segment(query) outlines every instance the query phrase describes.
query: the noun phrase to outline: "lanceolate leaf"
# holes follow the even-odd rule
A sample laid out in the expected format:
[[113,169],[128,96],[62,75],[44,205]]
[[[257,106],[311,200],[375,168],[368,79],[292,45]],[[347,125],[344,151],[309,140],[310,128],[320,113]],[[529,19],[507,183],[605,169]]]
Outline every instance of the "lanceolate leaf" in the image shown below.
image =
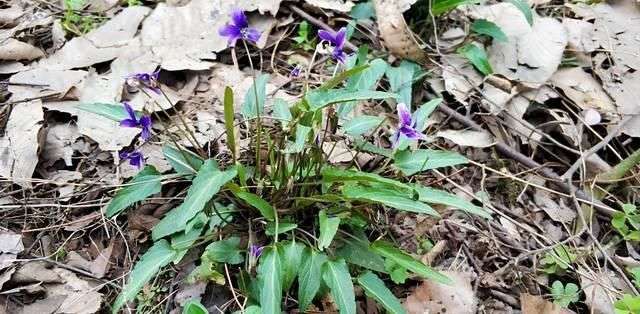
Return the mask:
[[225,171],[219,171],[214,160],[207,160],[200,169],[195,177],[183,203],[178,207],[171,210],[152,231],[152,235],[155,240],[185,229],[187,222],[203,210],[206,204],[220,189],[225,184],[236,176],[237,172],[235,168]]
[[378,272],[385,272],[384,261],[380,256],[370,251],[369,246],[370,244],[366,238],[366,235],[361,237],[356,234],[357,239],[350,237],[342,237],[340,240],[344,243],[336,252],[336,256],[343,258],[350,264],[357,265]]
[[280,244],[279,251],[281,256],[282,266],[282,275],[283,291],[288,291],[295,279],[298,273],[302,259],[303,251],[305,247],[304,245],[294,240]]
[[269,79],[269,74],[261,74],[256,77],[253,85],[246,91],[244,102],[241,111],[242,114],[245,119],[249,119],[254,118],[258,116],[258,114],[262,115],[264,111],[264,106],[266,99],[266,85]]
[[[352,90],[371,90],[375,88],[380,79],[384,74],[388,64],[383,59],[375,59],[369,62],[369,67],[365,70],[350,77],[346,85],[346,88]],[[340,118],[344,118],[354,109],[358,102],[356,101],[339,104],[337,111]]]
[[493,73],[493,71],[484,48],[472,43],[471,43],[459,48],[457,51],[458,53],[470,61],[478,71],[485,75],[489,75]]
[[467,212],[487,218],[491,218],[491,215],[481,207],[474,205],[470,202],[459,197],[442,190],[435,189],[417,184],[416,183],[415,188],[418,193],[420,201],[435,204],[441,204],[451,206],[463,210]]
[[232,236],[232,237],[222,240],[214,242],[208,245],[205,251],[208,257],[213,261],[233,264],[237,264],[242,263],[244,259],[239,248],[240,238],[236,236]]
[[274,101],[273,108],[273,112],[272,114],[273,118],[280,120],[280,122],[284,124],[288,122],[292,119],[292,115],[290,111],[289,104],[284,100],[280,98],[276,98]]
[[263,313],[281,313],[282,285],[281,276],[282,267],[280,257],[276,248],[274,247],[266,247],[260,258],[260,263],[257,270],[261,285],[260,294],[260,306]]
[[312,111],[320,109],[333,104],[357,100],[380,99],[394,98],[396,94],[378,91],[360,90],[362,91],[354,91],[347,89],[331,89],[326,91],[320,90],[315,90],[308,93],[305,97]]
[[501,29],[501,28],[494,23],[490,21],[483,19],[478,19],[471,25],[471,30],[479,34],[491,36],[495,40],[502,42],[507,42],[508,40],[507,36]]
[[149,165],[137,174],[133,179],[117,192],[107,207],[106,214],[109,218],[119,213],[124,209],[139,201],[141,201],[152,195],[161,192],[161,175],[154,167]]
[[318,246],[319,250],[323,250],[328,247],[331,243],[338,229],[340,222],[340,217],[328,217],[325,210],[321,210],[319,213],[319,217],[320,235],[318,241]]
[[198,301],[196,300],[189,300],[184,306],[182,314],[209,314],[208,310]]
[[352,136],[358,136],[363,134],[367,132],[381,124],[384,119],[383,117],[362,115],[364,116],[359,116],[352,119],[346,122],[343,126],[343,131],[348,134]]
[[388,313],[397,314],[406,313],[400,302],[386,286],[380,278],[373,273],[369,271],[358,277],[357,280],[358,284],[364,289],[366,295],[374,299],[386,309]]
[[348,267],[343,259],[339,259],[335,261],[327,261],[322,268],[322,274],[323,280],[330,289],[333,299],[337,304],[341,314],[356,314],[356,308],[354,288]]
[[444,275],[431,268],[395,247],[391,244],[383,241],[377,241],[371,244],[371,250],[380,255],[388,259],[390,259],[398,265],[403,267],[425,278],[434,280],[439,283],[446,284],[452,283],[450,279]]
[[234,195],[243,200],[248,204],[255,208],[259,210],[263,217],[264,217],[268,220],[273,221],[275,218],[275,209],[266,201],[257,195],[249,192],[243,191],[233,191]]
[[459,6],[464,4],[468,4],[479,3],[481,0],[434,0],[431,9],[432,14],[436,16],[447,12],[454,9]]
[[408,197],[406,192],[401,192],[394,190],[386,189],[378,187],[367,187],[356,185],[345,185],[342,191],[344,196],[351,199],[359,199],[382,204],[399,210],[432,215],[433,216],[439,217],[439,214],[432,208],[428,205],[419,201],[416,201]]
[[[284,222],[280,221],[277,225],[277,234],[280,234],[285,233],[298,227],[298,225],[294,223],[288,222]],[[275,222],[271,221],[267,223],[265,230],[265,234],[270,236],[274,236],[276,233],[276,226]]]
[[510,4],[511,3],[519,9],[523,14],[529,24],[529,25],[533,25],[533,13],[528,3],[528,1],[524,0],[509,0]]
[[395,187],[401,190],[412,190],[412,187],[404,183],[391,179],[383,177],[374,173],[370,173],[356,170],[345,170],[334,167],[326,167],[322,169],[322,175],[323,181],[327,183],[352,181],[361,182],[380,183]]
[[323,84],[318,90],[324,90],[324,91],[333,89],[345,80],[351,77],[355,76],[359,73],[366,70],[370,65],[365,64],[363,65],[356,66],[348,70],[339,73],[333,78]]
[[406,64],[398,67],[393,67],[389,66],[386,70],[386,76],[389,82],[391,91],[397,94],[396,98],[397,102],[404,103],[410,105],[412,97],[412,87],[413,83],[414,69]]
[[283,151],[286,153],[298,153],[303,151],[305,143],[309,133],[312,129],[309,127],[304,125],[298,124],[296,127],[295,142],[289,142]]
[[235,137],[235,133],[234,118],[235,112],[234,105],[233,90],[227,86],[224,92],[224,119],[225,123],[226,143],[228,148],[232,153],[233,158],[235,160],[237,152],[236,148]]
[[418,108],[413,114],[413,118],[416,124],[416,130],[420,131],[424,131],[426,127],[426,122],[428,118],[431,114],[438,106],[442,102],[442,98],[436,98],[429,101]]
[[[96,114],[115,121],[119,122],[124,119],[128,118],[128,115],[123,105],[119,104],[95,103],[84,103],[76,106],[78,109]],[[136,113],[136,116],[140,117],[139,113]]]
[[300,312],[304,312],[309,304],[310,304],[317,293],[321,283],[322,275],[322,265],[327,261],[327,256],[309,248],[305,248],[303,255],[302,262],[298,276],[298,294],[299,308]]
[[467,159],[463,156],[454,152],[436,150],[422,149],[414,151],[405,150],[397,152],[394,156],[394,166],[400,170],[401,170],[404,175],[409,176],[419,172],[431,169],[450,166],[467,163]]
[[173,250],[167,241],[163,239],[157,242],[145,253],[134,267],[129,276],[129,280],[120,294],[114,302],[112,309],[112,313],[118,313],[119,309],[128,301],[133,299],[148,281],[152,279],[155,274],[163,267],[173,260],[177,252]]
[[179,149],[172,145],[167,144],[163,146],[163,153],[165,158],[171,165],[176,172],[180,174],[196,174],[199,169],[203,164],[203,160],[199,156],[188,150],[184,149]]

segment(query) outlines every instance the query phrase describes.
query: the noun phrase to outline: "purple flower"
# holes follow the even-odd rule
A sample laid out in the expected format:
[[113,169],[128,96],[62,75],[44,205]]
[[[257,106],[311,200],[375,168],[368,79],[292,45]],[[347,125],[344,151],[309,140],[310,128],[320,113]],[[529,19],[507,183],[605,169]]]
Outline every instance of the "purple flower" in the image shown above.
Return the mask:
[[424,134],[415,129],[416,125],[416,121],[412,117],[410,112],[405,103],[398,103],[397,108],[398,115],[399,121],[398,129],[395,133],[392,138],[393,147],[397,147],[399,143],[401,138],[406,138],[410,140],[417,140],[426,138]]
[[299,65],[297,65],[291,70],[290,75],[290,76],[296,78],[300,76],[302,69],[303,68]]
[[135,112],[131,106],[126,102],[122,102],[129,117],[120,121],[120,126],[129,127],[136,127],[134,128],[141,127],[142,129],[141,136],[144,141],[148,140],[151,136],[151,130],[152,122],[150,116],[142,116],[139,120],[136,116]]
[[136,168],[140,169],[144,163],[144,157],[142,153],[134,150],[129,152],[122,150],[119,154],[120,159],[123,160],[129,160],[129,164],[136,167]]
[[330,44],[332,48],[331,54],[334,60],[341,63],[344,63],[346,59],[346,54],[343,50],[346,40],[346,28],[342,26],[337,33],[329,32],[331,31],[322,30],[318,31],[318,35],[321,40]]
[[253,257],[257,259],[261,254],[264,248],[264,246],[260,246],[253,244],[251,245],[250,246],[250,253]]
[[138,73],[132,74],[128,76],[126,81],[128,85],[137,87],[141,85],[159,95],[161,93],[160,86],[158,81],[160,70],[150,73]]
[[241,39],[246,40],[250,42],[255,43],[259,40],[261,34],[256,28],[249,27],[248,20],[245,14],[242,10],[236,9],[231,14],[231,22],[225,25],[219,29],[219,34],[222,36],[228,37],[228,44],[230,47],[234,47],[237,40]]

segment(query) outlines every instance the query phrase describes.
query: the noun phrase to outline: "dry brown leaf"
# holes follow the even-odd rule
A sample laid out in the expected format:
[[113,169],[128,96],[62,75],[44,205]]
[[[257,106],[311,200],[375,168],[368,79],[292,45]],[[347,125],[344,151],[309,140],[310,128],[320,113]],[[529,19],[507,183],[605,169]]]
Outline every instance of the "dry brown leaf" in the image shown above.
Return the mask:
[[14,183],[27,188],[31,187],[31,178],[38,162],[39,133],[43,119],[43,112],[41,100],[37,100],[16,104],[10,115],[7,123],[5,136],[0,138],[0,176],[7,178]]
[[435,137],[442,137],[451,141],[460,146],[481,148],[490,146],[494,144],[495,142],[492,135],[485,131],[463,130],[444,130],[436,132]]
[[411,60],[421,63],[426,62],[426,54],[416,40],[416,36],[412,32],[408,26],[402,14],[402,8],[406,7],[406,1],[394,0],[374,0],[374,7],[376,12],[376,16],[385,18],[378,18],[377,20],[380,36],[385,46],[394,56]]
[[596,273],[583,269],[577,273],[580,275],[580,285],[585,295],[585,302],[592,312],[590,313],[599,314],[614,314],[614,309],[613,304],[616,299],[614,295],[616,288],[615,283],[612,278],[616,278],[618,275],[609,271],[605,272],[598,272]]
[[574,312],[566,310],[561,307],[560,306],[545,300],[542,297],[533,295],[525,294],[520,294],[520,300],[521,304],[522,314],[569,314]]
[[439,284],[432,281],[425,281],[410,295],[406,299],[403,303],[403,307],[411,314],[438,313],[476,314],[478,301],[471,285],[471,274],[467,273],[448,271],[441,272],[454,282],[449,285]]
[[550,79],[550,83],[556,87],[561,89],[567,97],[583,110],[589,108],[596,109],[603,113],[610,115],[616,113],[616,108],[613,102],[607,93],[603,90],[602,85],[580,67],[574,67],[572,68],[566,68],[558,70]]
[[12,38],[9,38],[0,44],[0,60],[11,60],[15,61],[20,60],[33,60],[44,56],[44,53],[40,49],[33,46],[27,43],[22,42]]

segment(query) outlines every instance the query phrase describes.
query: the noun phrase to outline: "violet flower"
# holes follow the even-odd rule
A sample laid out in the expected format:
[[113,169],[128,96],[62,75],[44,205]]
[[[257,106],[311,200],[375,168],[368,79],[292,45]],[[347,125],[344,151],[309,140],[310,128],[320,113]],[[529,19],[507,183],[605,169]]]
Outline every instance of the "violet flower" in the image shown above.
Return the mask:
[[420,139],[426,139],[426,136],[417,130],[415,129],[416,125],[416,121],[412,118],[411,113],[407,107],[405,103],[398,103],[397,108],[399,123],[398,128],[392,138],[393,147],[397,147],[402,137],[407,139],[416,141]]
[[346,54],[343,50],[346,40],[346,27],[341,27],[338,32],[334,33],[329,31],[323,30],[318,31],[318,35],[321,40],[326,42],[330,44],[332,48],[331,54],[334,60],[341,63],[345,63],[346,58]]
[[264,248],[264,246],[260,246],[253,244],[251,245],[250,246],[250,253],[253,257],[257,259],[261,254]]
[[130,165],[140,169],[144,163],[144,157],[142,153],[134,150],[129,152],[122,150],[119,154],[120,159],[123,160],[128,160]]
[[223,26],[219,29],[219,34],[222,36],[228,37],[228,44],[230,47],[234,47],[238,39],[246,40],[255,44],[259,39],[261,34],[256,28],[249,27],[248,20],[245,14],[242,10],[237,9],[231,12],[231,22]]
[[161,93],[160,86],[158,81],[160,70],[150,73],[146,73],[142,72],[129,75],[126,79],[128,85],[137,87],[141,85],[159,95]]
[[296,78],[300,76],[302,69],[303,68],[299,65],[297,65],[291,70],[290,75],[290,76]]
[[120,121],[120,126],[129,127],[133,127],[137,128],[139,127],[142,129],[141,136],[144,141],[148,140],[151,136],[151,131],[152,121],[150,117],[145,115],[145,116],[140,117],[140,119],[137,118],[135,112],[131,106],[126,102],[122,102],[129,117]]

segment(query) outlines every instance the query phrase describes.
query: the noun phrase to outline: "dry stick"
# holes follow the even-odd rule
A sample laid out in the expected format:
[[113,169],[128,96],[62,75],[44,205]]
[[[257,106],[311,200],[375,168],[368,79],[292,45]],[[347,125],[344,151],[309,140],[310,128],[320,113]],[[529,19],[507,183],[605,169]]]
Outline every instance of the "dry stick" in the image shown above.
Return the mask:
[[[587,192],[574,186],[564,182],[562,178],[552,170],[546,167],[517,151],[516,151],[506,144],[497,141],[495,147],[501,153],[509,157],[530,168],[539,168],[541,173],[548,178],[553,180],[552,182],[565,191],[569,193],[575,190],[575,195],[579,200],[586,201],[592,204],[600,213],[611,217],[617,211],[594,198]],[[442,112],[449,115],[461,123],[477,131],[484,131],[482,127],[469,118],[466,117],[443,103],[437,108]]]
[[592,155],[607,145],[611,140],[617,136],[622,127],[633,117],[627,116],[622,119],[614,129],[610,131],[608,135],[602,139],[599,143],[595,145],[588,150],[581,154],[581,155],[575,162],[562,176],[563,179],[569,179],[573,177],[573,175],[583,163],[585,159]]
[[[311,16],[305,12],[301,9],[294,5],[290,5],[289,7],[292,11],[316,26],[320,28],[324,29],[328,31],[335,32],[332,28],[323,22]],[[358,49],[356,46],[348,41],[346,41],[344,45],[353,51],[357,51]]]

